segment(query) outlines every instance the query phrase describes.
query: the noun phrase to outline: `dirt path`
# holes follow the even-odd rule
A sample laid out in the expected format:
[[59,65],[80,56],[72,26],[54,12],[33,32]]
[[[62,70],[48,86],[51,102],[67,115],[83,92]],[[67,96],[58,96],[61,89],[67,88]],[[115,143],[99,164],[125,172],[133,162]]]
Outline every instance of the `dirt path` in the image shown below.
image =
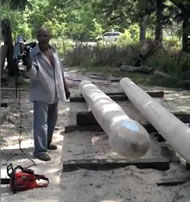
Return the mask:
[[[52,202],[56,201],[65,202],[154,202],[189,202],[190,196],[189,188],[190,182],[181,185],[165,187],[155,185],[162,177],[176,177],[189,174],[182,164],[180,165],[171,164],[169,170],[165,171],[160,171],[153,169],[139,169],[134,166],[129,166],[117,169],[101,171],[96,171],[84,169],[80,169],[72,172],[62,172],[63,166],[63,160],[86,158],[113,158],[112,151],[107,142],[107,136],[102,132],[75,132],[67,134],[64,133],[65,126],[75,122],[75,113],[82,109],[88,109],[85,105],[75,106],[68,103],[59,105],[59,117],[54,137],[54,141],[58,146],[58,150],[49,152],[52,158],[50,162],[43,162],[32,158],[33,145],[32,130],[32,105],[28,100],[28,92],[21,92],[22,125],[24,129],[22,133],[23,140],[21,145],[25,152],[35,161],[36,165],[31,167],[37,174],[44,174],[49,177],[50,183],[47,188],[30,190],[13,194],[9,191],[9,186],[5,185],[1,185],[1,202],[7,202],[11,201],[18,202],[24,201],[31,202],[36,202],[41,201]],[[15,166],[19,164],[23,166],[29,166],[32,162],[24,155],[20,152],[18,142],[19,134],[18,129],[15,125],[19,126],[20,116],[20,112],[18,108],[18,101],[14,96],[14,92],[6,91],[8,92],[2,92],[3,96],[3,100],[8,101],[9,105],[9,120],[5,121],[1,127],[1,177],[6,177],[6,163],[12,162]],[[84,75],[74,70],[67,71],[67,80],[70,86],[72,96],[79,95],[78,83],[82,79],[87,79],[92,81],[97,84],[100,88],[106,92],[115,92],[119,91],[119,84],[111,82],[94,74],[88,74]],[[189,91],[180,91],[164,89],[166,93],[164,99],[156,99],[166,107],[173,111],[190,113]],[[130,104],[122,103],[123,107],[127,110],[131,110],[131,115],[137,118],[137,112]],[[145,157],[150,156],[156,153],[161,154],[156,145],[152,144],[151,148]],[[146,90],[160,90],[164,88],[154,88],[142,87]]]

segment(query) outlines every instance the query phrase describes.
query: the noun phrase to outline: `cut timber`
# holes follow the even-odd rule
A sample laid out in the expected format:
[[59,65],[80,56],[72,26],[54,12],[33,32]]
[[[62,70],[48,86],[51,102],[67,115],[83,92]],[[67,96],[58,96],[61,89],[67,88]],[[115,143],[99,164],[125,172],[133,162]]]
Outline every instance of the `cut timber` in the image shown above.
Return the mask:
[[1,103],[1,107],[3,107],[7,108],[8,107],[8,103]]
[[85,125],[81,126],[75,125],[69,125],[65,127],[65,131],[63,132],[68,133],[69,133],[77,131],[93,131],[91,132],[99,131],[99,132],[104,130],[98,125]]
[[190,160],[190,128],[182,122],[165,108],[160,104],[153,99],[144,91],[139,87],[131,80],[128,78],[123,78],[120,82],[120,84],[123,90],[131,101],[141,113],[145,118],[145,119],[149,121],[166,140],[172,147],[175,151],[181,155],[189,164]]
[[[77,126],[78,125],[96,125],[98,124],[94,116],[91,112],[78,112],[76,115]],[[190,114],[182,113],[173,113],[175,116],[183,122],[185,123],[189,123],[190,119]]]
[[10,184],[10,178],[1,178],[1,184]]
[[80,90],[88,105],[94,115],[96,119],[100,125],[104,130],[109,137],[109,142],[116,152],[121,155],[130,158],[138,158],[144,155],[148,151],[149,147],[150,140],[148,132],[145,130],[141,124],[134,120],[130,119],[120,106],[105,94],[93,84],[89,81],[82,81],[80,84]]
[[[69,125],[65,127],[65,133],[70,133],[76,131],[93,131],[91,132],[100,131],[98,132],[102,131],[103,131],[103,130],[99,124],[95,124],[97,125]],[[143,125],[141,122],[141,124],[147,131],[147,132],[151,133],[152,132],[156,132],[156,130],[151,124],[147,123],[143,123]]]
[[181,176],[183,177],[173,178],[164,178],[160,180],[160,182],[155,183],[159,186],[174,186],[183,184],[190,181],[190,176]]
[[[128,100],[127,96],[123,93],[122,92],[120,93],[106,93],[106,95],[107,95],[112,99],[115,101],[124,101]],[[150,92],[146,92],[152,97],[156,97],[159,98],[164,97],[164,92],[162,91],[154,91]],[[84,98],[81,96],[77,96],[79,97],[72,97],[70,98],[70,102],[86,102]]]
[[114,169],[122,167],[124,167],[132,165],[136,166],[136,167],[141,169],[150,168],[164,171],[169,169],[169,161],[163,158],[143,158],[136,160],[116,159],[89,159],[83,160],[85,159],[80,159],[74,160],[76,159],[65,161],[63,163],[63,172],[71,172],[80,169],[99,170],[107,170]]

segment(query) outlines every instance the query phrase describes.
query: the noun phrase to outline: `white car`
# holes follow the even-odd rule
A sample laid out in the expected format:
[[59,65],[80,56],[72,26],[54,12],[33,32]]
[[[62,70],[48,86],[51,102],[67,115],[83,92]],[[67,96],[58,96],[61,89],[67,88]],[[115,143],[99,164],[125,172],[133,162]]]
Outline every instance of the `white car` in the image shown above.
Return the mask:
[[117,40],[121,33],[119,32],[107,32],[103,34],[103,40],[106,42],[113,42]]

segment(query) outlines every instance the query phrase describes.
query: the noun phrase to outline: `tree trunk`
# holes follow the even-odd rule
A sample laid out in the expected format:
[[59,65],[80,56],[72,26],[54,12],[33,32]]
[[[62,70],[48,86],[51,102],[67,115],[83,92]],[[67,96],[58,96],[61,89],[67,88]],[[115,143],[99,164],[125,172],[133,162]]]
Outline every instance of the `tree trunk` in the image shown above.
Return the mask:
[[139,38],[140,42],[147,40],[146,39],[146,25],[145,20],[142,20],[139,24],[140,31],[140,35]]
[[[14,49],[13,45],[12,34],[10,25],[10,21],[7,19],[3,19],[1,22],[2,35],[4,44],[4,53],[0,56],[2,57],[1,60],[6,60],[4,59],[7,58],[7,67],[9,76],[11,76],[18,75],[19,71],[18,67],[15,67],[13,59],[13,49]],[[2,61],[1,66],[1,73],[4,68],[4,62]]]
[[190,18],[188,16],[184,16],[183,19],[183,24],[182,28],[183,27],[182,42],[182,50],[186,52],[190,53],[190,37],[189,39],[190,35],[190,23],[189,25],[190,21]]
[[156,23],[155,36],[155,40],[161,42],[162,44],[163,36],[163,14],[164,6],[163,4],[164,0],[156,0]]

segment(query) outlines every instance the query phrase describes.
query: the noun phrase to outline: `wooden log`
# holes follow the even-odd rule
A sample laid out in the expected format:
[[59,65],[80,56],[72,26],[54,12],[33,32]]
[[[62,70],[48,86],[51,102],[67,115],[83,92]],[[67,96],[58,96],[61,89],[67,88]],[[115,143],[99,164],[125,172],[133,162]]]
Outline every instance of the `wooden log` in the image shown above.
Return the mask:
[[[91,112],[78,112],[76,115],[76,119],[77,125],[96,125],[98,124],[94,116]],[[176,115],[175,116],[183,122],[185,123],[189,123],[190,119],[190,114],[184,113],[176,113],[178,112],[172,114]]]
[[98,125],[82,125],[84,126],[80,125],[81,126],[75,125],[67,125],[69,126],[65,126],[65,130],[64,133],[69,133],[77,131],[90,131],[94,132],[96,131],[100,132],[104,130]]
[[[100,132],[104,130],[99,126],[101,125],[69,125],[65,127],[65,131],[63,132],[68,133],[70,133],[76,131],[91,131],[93,132],[98,131]],[[151,125],[147,123],[146,125],[146,123],[142,124],[141,122],[141,124],[147,131],[147,132],[151,133],[152,132],[156,132],[156,129]]]
[[147,120],[151,123],[166,140],[178,154],[182,156],[189,164],[190,162],[190,128],[160,104],[153,99],[141,88],[137,85],[130,79],[126,77],[126,78],[121,79],[120,84],[122,88],[131,101],[141,113],[145,118]]
[[160,182],[155,183],[159,186],[174,186],[183,184],[187,182],[188,181],[190,181],[190,176],[184,176],[186,177],[182,177],[174,178],[175,177],[171,178],[164,178],[160,180]]
[[10,178],[1,178],[1,184],[10,184]]
[[[79,112],[77,115],[77,125],[69,125],[65,127],[65,133],[68,133],[76,131],[103,131],[102,129],[97,122],[94,117],[92,113],[90,112]],[[176,113],[173,114],[185,123],[189,123],[190,118],[190,114]],[[151,124],[147,122],[145,123],[140,122],[143,127],[150,133],[152,132],[156,132],[157,131]],[[86,115],[87,114],[89,115]]]
[[3,107],[7,108],[8,107],[8,103],[1,103],[1,107]]
[[[128,99],[126,95],[124,95],[126,94],[121,92],[119,93],[115,92],[117,93],[106,93],[106,95],[108,95],[112,100],[117,101],[127,101]],[[151,92],[147,92],[151,97],[155,97],[160,98],[164,97],[164,92],[162,91],[155,91]],[[84,98],[81,96],[75,96],[77,97],[72,97],[70,98],[70,102],[86,102]]]
[[140,123],[135,120],[131,119],[122,108],[101,90],[97,86],[88,81],[83,80],[80,84],[80,90],[88,105],[95,117],[97,121],[105,131],[109,138],[109,143],[112,148],[119,154],[126,157],[131,158],[138,158],[145,155],[148,150],[150,142],[149,134]]
[[169,164],[170,164],[169,160],[168,160],[164,158],[142,158],[137,160],[117,159],[76,159],[65,161],[63,163],[63,172],[71,172],[79,169],[98,170],[106,170],[115,169],[132,165],[136,166],[138,168],[143,169],[148,168],[160,170],[164,171],[169,169]]

